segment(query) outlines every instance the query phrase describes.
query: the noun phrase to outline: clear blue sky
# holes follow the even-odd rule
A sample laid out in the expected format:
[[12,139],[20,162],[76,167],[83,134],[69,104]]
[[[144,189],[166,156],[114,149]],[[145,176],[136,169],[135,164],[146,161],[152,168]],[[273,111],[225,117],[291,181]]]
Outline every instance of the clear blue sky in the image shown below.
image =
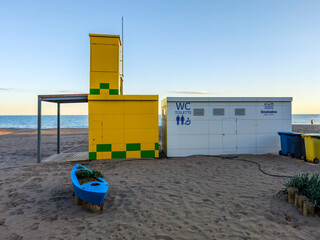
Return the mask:
[[[37,114],[37,94],[87,93],[89,88],[89,33],[121,34],[121,17],[125,16],[125,71],[124,94],[159,94],[161,100],[167,96],[213,96],[221,97],[274,96],[293,97],[293,113],[320,113],[320,1],[268,0],[253,0],[187,1],[189,0],[129,1],[28,1],[0,0],[0,115],[15,114]],[[85,104],[62,106],[62,114],[86,114],[87,108]],[[44,114],[55,114],[55,105],[47,103],[44,107]],[[207,92],[211,94],[181,93],[180,92]]]

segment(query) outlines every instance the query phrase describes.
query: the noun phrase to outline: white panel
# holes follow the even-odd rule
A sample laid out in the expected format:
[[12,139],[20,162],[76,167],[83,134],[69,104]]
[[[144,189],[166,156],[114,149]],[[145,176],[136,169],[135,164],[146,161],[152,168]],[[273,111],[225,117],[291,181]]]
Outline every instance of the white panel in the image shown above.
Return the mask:
[[181,135],[167,134],[167,148],[169,152],[169,149],[180,149],[181,147]]
[[209,135],[209,149],[215,149],[220,148],[221,150],[223,146],[222,141],[222,135]]
[[169,102],[168,101],[167,110],[167,119],[168,121],[172,120],[170,121],[174,121],[176,120],[176,116],[175,111],[176,110],[175,103]]
[[209,129],[208,133],[211,134],[222,134],[222,120],[212,120],[208,122],[209,128]]
[[176,121],[167,121],[167,133],[170,134],[181,134],[181,127],[177,126],[177,125]]
[[[257,119],[277,119],[281,119],[282,112],[282,108],[281,103],[277,102],[273,102],[273,104],[274,104],[272,108],[268,108],[264,105],[266,104],[262,102],[263,103],[257,103],[257,113],[258,111]],[[264,113],[260,111],[274,111],[277,113]]]
[[208,149],[196,148],[190,148],[186,149],[181,149],[181,156],[185,156],[198,155],[208,155]]
[[192,148],[204,148],[208,149],[208,135],[181,135],[181,148],[185,149]]
[[167,119],[172,121],[176,121],[176,117],[178,116],[180,117],[183,115],[185,118],[193,116],[192,115],[192,103],[184,102],[170,102],[168,103],[167,112]]
[[237,149],[235,148],[229,148],[231,149],[226,148],[222,150],[224,151],[223,152],[224,156],[226,154],[237,154]]
[[224,120],[223,121],[223,125],[222,123],[223,129],[223,133],[226,134],[236,134],[236,119],[226,119]]
[[[247,104],[243,106],[239,106],[239,108],[245,108],[246,115],[241,117],[241,118],[242,119],[251,119],[255,120],[257,115],[257,109],[255,105],[257,104],[251,104],[249,105]],[[238,117],[239,117],[241,116],[238,116],[236,117],[239,119]]]
[[282,129],[282,125],[281,120],[258,120],[257,123],[257,133],[276,133]]
[[246,133],[256,133],[257,131],[257,121],[255,120],[244,120],[238,119],[237,122],[237,133],[239,134]]
[[237,150],[237,154],[257,154],[257,148],[238,148]]
[[207,121],[195,121],[193,117],[193,120],[191,120],[191,124],[189,125],[176,126],[181,129],[181,133],[182,135],[189,134],[208,134],[208,128],[209,122]]
[[180,157],[181,155],[181,149],[168,149],[167,152],[167,157]]
[[289,120],[281,120],[281,130],[279,131],[286,132],[291,132],[292,130],[292,123],[291,119]]
[[234,149],[232,148],[236,149],[237,146],[236,135],[225,135],[222,137],[223,147],[224,151],[226,149]]
[[[231,109],[232,113],[231,117],[233,117],[239,119],[256,119],[256,108],[254,104],[245,103],[243,104],[234,104]],[[235,115],[235,109],[245,109],[245,115],[241,116],[242,115]]]
[[237,137],[237,147],[240,148],[256,148],[257,144],[257,139],[256,134],[238,134]]
[[223,152],[222,148],[218,149],[209,149],[209,155],[222,155],[223,153]]
[[263,154],[274,153],[278,153],[280,149],[280,146],[279,148],[275,147],[271,148],[257,148],[257,154]]
[[[198,121],[207,121],[209,119],[209,115],[213,113],[211,112],[210,111],[208,107],[208,103],[206,102],[190,102],[191,112],[192,110],[192,115],[191,115],[193,120]],[[204,110],[204,116],[193,116],[193,109],[195,108],[203,108]]]
[[278,147],[280,143],[280,141],[279,136],[275,133],[273,134],[257,134],[257,147],[267,148],[271,148]]
[[281,118],[283,119],[287,119],[291,121],[292,113],[291,106],[291,102],[289,103],[282,103],[282,114]]

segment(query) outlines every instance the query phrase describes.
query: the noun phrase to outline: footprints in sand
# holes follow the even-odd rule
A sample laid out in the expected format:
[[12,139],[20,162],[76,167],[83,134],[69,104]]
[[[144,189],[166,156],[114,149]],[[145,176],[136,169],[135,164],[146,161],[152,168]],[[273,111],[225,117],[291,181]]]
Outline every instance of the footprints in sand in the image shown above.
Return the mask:
[[38,223],[34,223],[33,225],[28,228],[33,231],[34,231],[38,229],[40,224]]
[[42,208],[41,209],[40,207],[36,213],[41,216],[41,220],[48,222],[52,222],[57,220],[58,218],[58,214],[57,216],[56,212]]
[[5,224],[5,220],[7,219],[3,218],[1,219],[0,220],[0,226],[1,226]]
[[18,208],[20,209],[17,209],[11,212],[10,213],[11,217],[13,215],[22,215],[24,212],[22,208]]
[[152,237],[153,239],[158,240],[172,240],[174,239],[168,236],[162,235],[156,235]]

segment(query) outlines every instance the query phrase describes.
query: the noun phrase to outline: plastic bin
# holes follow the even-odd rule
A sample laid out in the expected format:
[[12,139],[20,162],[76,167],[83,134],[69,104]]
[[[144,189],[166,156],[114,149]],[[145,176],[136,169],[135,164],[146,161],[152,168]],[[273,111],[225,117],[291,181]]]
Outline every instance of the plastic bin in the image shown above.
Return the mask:
[[280,134],[281,150],[279,152],[280,155],[283,155],[292,156],[294,151],[293,148],[293,143],[292,132],[278,132],[279,136]]
[[305,145],[304,139],[301,135],[303,134],[297,133],[292,133],[293,149],[293,156],[301,159],[306,160],[306,156]]
[[305,145],[306,157],[307,161],[316,163],[317,164],[319,163],[320,155],[320,134],[302,134],[303,139],[304,137]]

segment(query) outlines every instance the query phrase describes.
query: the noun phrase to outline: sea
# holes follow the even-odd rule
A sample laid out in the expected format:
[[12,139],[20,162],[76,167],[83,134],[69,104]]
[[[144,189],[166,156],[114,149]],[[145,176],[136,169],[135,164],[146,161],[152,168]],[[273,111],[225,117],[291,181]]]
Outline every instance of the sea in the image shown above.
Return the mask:
[[[37,129],[37,115],[2,115],[0,118],[0,128],[22,128]],[[60,122],[62,128],[88,128],[88,115],[61,115]],[[292,114],[292,124],[311,124],[311,120],[314,120],[314,124],[320,124],[320,114]],[[51,115],[42,115],[42,129],[51,129],[57,127],[57,116]],[[159,114],[159,126],[161,126],[161,117]]]

